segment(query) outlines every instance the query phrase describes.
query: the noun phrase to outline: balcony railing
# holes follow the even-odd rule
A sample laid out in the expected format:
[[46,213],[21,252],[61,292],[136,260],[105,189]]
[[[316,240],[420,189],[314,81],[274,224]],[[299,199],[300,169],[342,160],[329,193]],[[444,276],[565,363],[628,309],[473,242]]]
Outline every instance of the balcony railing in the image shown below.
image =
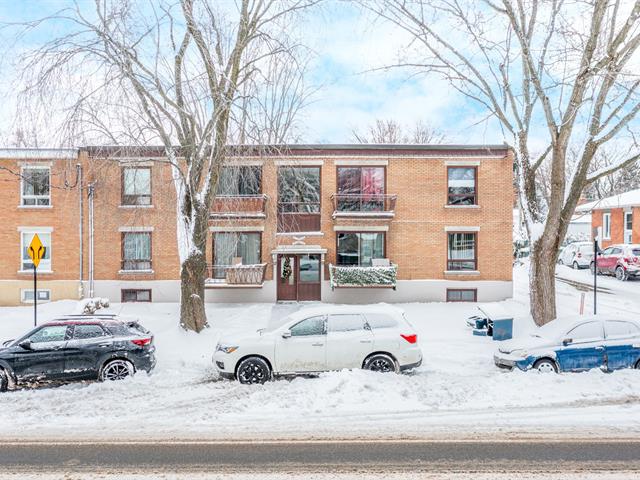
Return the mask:
[[215,197],[211,210],[211,217],[265,217],[266,202],[268,197],[264,194],[259,195],[223,195]]
[[350,287],[378,288],[383,287],[396,289],[397,275],[397,265],[393,264],[386,266],[371,266],[367,267],[355,266],[341,266],[329,264],[330,283],[331,288]]
[[278,218],[277,231],[283,233],[308,232],[315,232],[320,231],[321,227],[320,206],[320,202],[278,202]]
[[261,286],[264,280],[267,264],[240,265],[208,265],[208,283],[215,283],[242,286]]
[[334,210],[333,217],[348,216],[389,217],[393,217],[395,214],[397,195],[393,194],[333,194],[331,197],[333,202]]

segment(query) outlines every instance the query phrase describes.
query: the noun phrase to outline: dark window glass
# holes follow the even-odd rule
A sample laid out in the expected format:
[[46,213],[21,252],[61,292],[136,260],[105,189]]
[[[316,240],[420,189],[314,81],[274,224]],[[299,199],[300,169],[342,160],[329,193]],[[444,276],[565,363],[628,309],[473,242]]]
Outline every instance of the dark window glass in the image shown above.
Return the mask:
[[473,289],[447,289],[447,302],[477,302],[477,290]]
[[129,289],[121,291],[122,302],[151,302],[151,290],[147,289]]
[[278,182],[278,207],[280,212],[313,213],[320,213],[320,167],[282,167],[279,169]]
[[95,338],[104,336],[105,334],[104,330],[98,325],[77,325],[74,327],[73,338],[78,340]]
[[226,166],[221,169],[218,184],[217,194],[223,196],[247,196],[260,194],[261,190],[261,181],[262,169],[258,166]]
[[371,233],[365,232],[354,232],[352,233],[338,233],[337,260],[337,265],[371,266],[373,259],[384,258],[384,233],[380,232]]
[[316,283],[320,281],[320,254],[312,254],[308,255],[299,255],[299,265],[300,271],[299,278],[299,282],[304,283]]
[[67,325],[57,325],[53,326],[47,326],[42,328],[33,334],[29,339],[31,343],[38,343],[53,342],[64,341],[66,336],[67,329]]
[[448,270],[476,270],[476,233],[450,233],[448,236]]
[[364,321],[361,315],[357,314],[339,314],[335,315],[329,315],[328,320],[328,332],[334,332],[358,331],[364,329]]
[[50,168],[25,168],[22,172],[22,205],[27,206],[45,206],[50,205]]
[[292,336],[298,336],[321,335],[325,334],[325,317],[323,316],[309,318],[300,322],[295,325],[290,329]]
[[151,167],[138,167],[136,168],[128,167],[123,169],[122,174],[122,205],[151,205]]
[[384,208],[384,201],[385,171],[384,167],[339,167],[337,171],[338,173],[338,194],[337,211],[382,211]]
[[151,257],[151,233],[147,232],[127,232],[123,234],[122,249],[123,247],[123,255],[122,270],[149,270],[152,268]]
[[472,167],[448,167],[448,204],[453,205],[476,205],[476,168]]

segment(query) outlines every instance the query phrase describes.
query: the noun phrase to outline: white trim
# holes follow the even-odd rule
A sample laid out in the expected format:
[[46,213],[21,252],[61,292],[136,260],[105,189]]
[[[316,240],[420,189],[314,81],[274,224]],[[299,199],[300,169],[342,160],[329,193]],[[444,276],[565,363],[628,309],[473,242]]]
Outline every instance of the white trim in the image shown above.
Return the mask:
[[[54,274],[53,270],[49,269],[47,270],[43,270],[42,267],[38,267],[37,271],[38,275],[43,274]],[[15,273],[20,274],[28,274],[32,275],[33,273],[33,269],[31,268],[27,270],[19,270]]]
[[264,226],[210,226],[209,229],[210,232],[264,232]]
[[312,159],[304,159],[302,158],[300,159],[274,160],[274,166],[297,166],[301,167],[310,166],[324,166],[324,160]]
[[445,226],[444,229],[445,232],[478,232],[480,231],[480,227],[478,226]]
[[280,245],[270,252],[272,255],[285,254],[326,254],[328,249],[323,248],[319,245]]
[[324,232],[318,231],[314,231],[316,232],[278,232],[277,231],[276,236],[292,236],[296,237],[317,236],[325,236]]
[[445,162],[445,166],[480,166],[480,161],[478,160],[446,160]]
[[245,159],[239,158],[241,159],[229,159],[224,161],[223,166],[257,166],[261,167],[265,164],[263,159]]
[[374,159],[354,160],[348,159],[342,160],[338,159],[333,163],[337,166],[388,166],[389,162],[388,159]]
[[125,158],[123,159],[118,159],[119,161],[120,167],[125,168],[149,167],[153,167],[156,162],[149,160],[143,159],[145,160],[137,160],[130,158]]
[[57,159],[76,159],[78,156],[78,149],[48,149],[26,148],[5,148],[0,150],[0,158],[7,159],[42,159],[46,160]]
[[445,205],[444,208],[451,209],[479,209],[481,208],[480,205]]
[[132,227],[122,226],[124,227],[119,227],[118,231],[121,232],[139,233],[152,232],[154,231],[154,227]]
[[[445,270],[444,273],[446,275],[464,275],[475,276],[480,275],[480,271],[476,270]],[[464,287],[459,287],[462,288]]]
[[41,206],[35,205],[18,205],[17,209],[51,209],[54,207],[51,205],[39,205]]
[[154,208],[154,205],[119,205],[118,208],[123,209],[150,209]]
[[18,226],[16,231],[23,233],[50,233],[54,231],[54,227],[36,226]]
[[[489,156],[481,155],[453,155],[443,154],[403,155],[400,150],[392,154],[366,155],[342,154],[331,154],[321,155],[323,159],[343,159],[348,158],[352,159],[356,158],[361,159],[383,159],[394,160],[417,159],[423,159],[444,160],[448,159],[471,160],[479,159],[486,160],[503,160],[507,158],[508,154],[501,156],[493,155]],[[293,159],[285,161],[298,161],[308,159],[317,159],[319,155],[283,155],[279,158]],[[250,159],[254,158],[256,159],[261,158],[268,159],[278,157],[275,155],[270,156],[244,156],[241,158]]]
[[347,211],[335,211],[332,215],[333,218],[345,218],[349,217],[354,218],[393,218],[395,215],[395,211],[381,212],[369,212]]
[[337,232],[341,231],[350,232],[386,232],[390,229],[388,225],[366,226],[368,225],[350,225],[346,226],[334,225],[333,230]]
[[39,160],[33,159],[35,160],[22,160],[17,162],[21,169],[28,168],[51,168],[53,165],[53,161],[47,159],[45,160]]
[[153,274],[155,270],[151,269],[145,269],[143,270],[120,270],[119,269],[118,274]]

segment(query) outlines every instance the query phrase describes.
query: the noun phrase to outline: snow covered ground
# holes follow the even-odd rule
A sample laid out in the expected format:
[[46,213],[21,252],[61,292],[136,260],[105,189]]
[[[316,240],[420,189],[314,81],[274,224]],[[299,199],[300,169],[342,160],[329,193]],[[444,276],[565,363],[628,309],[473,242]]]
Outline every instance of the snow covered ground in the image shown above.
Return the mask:
[[[492,357],[498,342],[472,335],[463,321],[477,310],[474,304],[401,304],[418,332],[425,364],[409,376],[358,371],[326,373],[317,378],[300,378],[270,382],[261,386],[246,386],[218,379],[210,359],[221,332],[261,328],[282,318],[298,306],[263,304],[206,305],[211,328],[199,335],[181,331],[178,326],[178,304],[112,304],[109,310],[136,317],[155,334],[159,364],[152,375],[141,374],[122,382],[78,384],[12,392],[0,395],[0,438],[7,439],[153,439],[356,438],[451,438],[494,438],[524,435],[585,436],[596,433],[601,437],[632,436],[640,434],[640,372],[629,369],[608,374],[597,370],[579,374],[544,375],[501,371],[494,367]],[[522,335],[535,328],[528,314],[526,265],[514,268],[515,298],[501,304],[515,313],[515,335]],[[0,339],[13,338],[31,327],[31,307],[0,307]],[[614,294],[601,295],[601,311],[628,310],[640,313],[640,282],[628,283]],[[577,314],[580,294],[574,287],[558,282],[559,314]],[[43,320],[74,310],[76,302],[64,301],[41,305],[39,318]],[[587,307],[592,297],[587,293]]]

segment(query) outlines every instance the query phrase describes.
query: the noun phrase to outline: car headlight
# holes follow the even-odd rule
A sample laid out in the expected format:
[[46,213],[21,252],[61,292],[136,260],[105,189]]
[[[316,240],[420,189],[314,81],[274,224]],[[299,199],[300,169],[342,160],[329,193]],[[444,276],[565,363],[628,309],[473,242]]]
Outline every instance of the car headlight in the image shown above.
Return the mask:
[[240,347],[236,346],[230,346],[226,345],[218,344],[216,350],[216,351],[220,351],[227,354],[232,353],[238,349]]
[[528,356],[528,352],[525,350],[515,350],[510,353],[513,355],[521,358],[525,358]]

